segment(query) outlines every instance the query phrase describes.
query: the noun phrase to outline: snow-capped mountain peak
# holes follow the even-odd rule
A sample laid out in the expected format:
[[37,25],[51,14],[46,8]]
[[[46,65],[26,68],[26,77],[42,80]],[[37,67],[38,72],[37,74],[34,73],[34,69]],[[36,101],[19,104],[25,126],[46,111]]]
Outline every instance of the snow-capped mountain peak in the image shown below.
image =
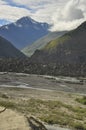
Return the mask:
[[0,28],[0,35],[2,36],[12,43],[18,48],[21,49],[30,44],[31,44],[40,38],[48,34],[49,32],[49,24],[45,23],[42,23],[34,20],[30,17],[26,16],[27,17],[23,17],[15,22],[7,25],[5,25],[1,27]]

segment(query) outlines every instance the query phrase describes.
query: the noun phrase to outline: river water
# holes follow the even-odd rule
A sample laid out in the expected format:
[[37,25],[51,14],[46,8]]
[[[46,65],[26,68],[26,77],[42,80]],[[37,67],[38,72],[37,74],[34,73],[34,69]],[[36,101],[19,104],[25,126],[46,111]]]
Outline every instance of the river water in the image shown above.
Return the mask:
[[46,128],[49,130],[70,130],[70,129],[58,127],[58,126],[46,125]]

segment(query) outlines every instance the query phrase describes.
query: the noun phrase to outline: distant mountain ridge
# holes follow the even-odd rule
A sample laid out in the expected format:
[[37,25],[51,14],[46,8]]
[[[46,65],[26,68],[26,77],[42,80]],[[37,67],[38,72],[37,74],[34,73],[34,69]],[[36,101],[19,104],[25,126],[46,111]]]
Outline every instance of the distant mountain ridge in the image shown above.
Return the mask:
[[61,32],[58,31],[56,32],[52,32],[45,36],[39,39],[30,45],[26,46],[22,51],[24,54],[30,57],[32,54],[33,56],[33,54],[38,48],[39,50],[42,49],[45,45],[46,47],[46,44],[52,40],[56,39],[56,38],[61,36],[67,32],[68,31],[59,31]]
[[13,43],[13,45],[20,49],[25,47],[27,45],[32,43],[42,37],[48,34],[49,33],[49,29],[50,25],[46,23],[44,23],[38,22],[29,17],[24,17],[20,19],[13,23],[6,25],[5,25],[1,27],[0,28],[0,35],[12,43]]
[[0,36],[0,58],[25,58],[25,55],[17,49],[8,41]]
[[53,40],[46,45],[42,50],[37,50],[33,55],[31,58],[31,59],[33,62],[44,63],[44,64],[49,63],[53,63],[51,64],[56,63],[54,64],[62,63],[77,64],[81,63],[80,64],[86,63],[86,22],[83,23],[77,28],[71,31],[70,31],[59,38],[58,38],[54,40]]

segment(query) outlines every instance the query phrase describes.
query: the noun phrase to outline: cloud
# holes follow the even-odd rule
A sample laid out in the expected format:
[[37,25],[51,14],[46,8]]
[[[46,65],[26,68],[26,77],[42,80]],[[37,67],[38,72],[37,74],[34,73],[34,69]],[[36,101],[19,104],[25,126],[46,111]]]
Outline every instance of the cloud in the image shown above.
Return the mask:
[[11,20],[9,21],[14,21],[24,16],[30,16],[34,19],[38,21],[45,22],[47,22],[53,25],[54,26],[50,29],[53,31],[58,30],[69,30],[74,28],[84,21],[86,20],[86,0],[53,0],[52,1],[48,0],[15,0],[0,0],[0,18],[2,19]]
[[8,5],[8,3],[4,1],[4,2],[1,0],[0,1],[0,19],[4,19],[10,21],[14,21],[24,16],[28,15],[29,17],[30,14],[28,10],[27,9],[14,6]]
[[52,30],[63,30],[64,27],[65,30],[69,30],[74,28],[84,21],[85,19],[84,13],[82,9],[80,8],[79,7],[79,1],[77,1],[77,2],[72,0],[68,2],[64,7],[57,9],[52,18],[53,24]]
[[69,1],[66,6],[65,6],[61,12],[63,16],[64,20],[71,21],[80,19],[84,18],[83,11],[77,7],[77,5],[78,3],[71,1]]

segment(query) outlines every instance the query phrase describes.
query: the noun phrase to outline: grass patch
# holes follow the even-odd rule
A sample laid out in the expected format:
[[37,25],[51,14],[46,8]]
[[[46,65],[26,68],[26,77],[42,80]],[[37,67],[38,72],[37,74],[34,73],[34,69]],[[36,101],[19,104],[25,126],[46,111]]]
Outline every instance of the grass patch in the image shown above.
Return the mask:
[[84,105],[86,105],[86,96],[81,97],[83,98],[76,98],[76,101]]
[[5,94],[1,94],[0,96],[3,98],[8,99],[10,97],[8,95],[4,93]]
[[86,125],[83,124],[79,122],[75,122],[73,125],[73,128],[76,130],[86,130]]
[[12,102],[8,101],[0,101],[0,106],[1,106],[8,108],[12,108],[10,109],[15,108],[16,108],[16,104]]
[[86,125],[86,108],[78,107],[74,107],[71,105],[69,105],[59,101],[50,101],[52,100],[45,101],[47,100],[33,99],[33,98],[26,100],[15,100],[14,98],[14,100],[2,98],[2,101],[0,98],[0,106],[5,106],[3,107],[19,110],[17,111],[22,112],[27,115],[30,114],[37,117],[38,118],[45,122],[49,124],[58,124],[58,125],[72,128],[76,130],[86,130],[85,123]]

